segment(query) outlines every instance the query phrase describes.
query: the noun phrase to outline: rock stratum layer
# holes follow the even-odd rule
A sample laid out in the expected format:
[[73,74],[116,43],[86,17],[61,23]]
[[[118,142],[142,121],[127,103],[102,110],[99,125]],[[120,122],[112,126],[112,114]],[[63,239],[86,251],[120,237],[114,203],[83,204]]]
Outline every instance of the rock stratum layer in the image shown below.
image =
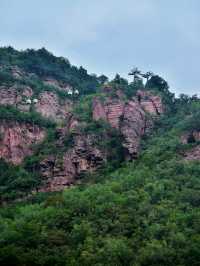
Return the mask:
[[[0,89],[0,105],[11,106],[15,107],[21,111],[28,112],[34,110],[39,113],[44,117],[52,120],[56,122],[61,122],[66,120],[72,109],[72,100],[66,100],[59,99],[58,95],[54,92],[50,91],[45,91],[40,93],[35,97],[32,89],[28,86],[22,86],[18,87],[16,86],[8,87],[2,86]],[[38,103],[34,103],[34,99],[36,99]],[[27,100],[32,102],[27,104]]]
[[148,92],[144,91],[138,91],[137,96],[127,102],[123,101],[123,96],[116,99],[108,98],[103,100],[99,97],[94,98],[93,103],[93,119],[97,121],[102,119],[106,121],[113,127],[120,131],[122,135],[124,140],[123,145],[126,150],[126,155],[127,159],[133,159],[137,157],[139,150],[140,143],[141,137],[145,134],[151,129],[152,125],[152,120],[146,113],[153,115],[159,115],[163,113],[163,105],[160,96],[155,96]]
[[[103,101],[101,97],[94,97],[92,104],[92,116],[94,121],[99,121],[103,120],[110,124],[110,126],[122,135],[122,145],[124,149],[124,156],[126,160],[133,160],[139,155],[140,143],[142,136],[150,131],[153,125],[153,119],[146,113],[157,116],[163,112],[163,105],[160,97],[155,96],[148,92],[138,91],[137,95],[138,96],[127,102],[123,98],[123,93],[118,91],[115,98],[106,97]],[[40,191],[58,191],[76,182],[78,177],[85,173],[92,173],[100,167],[106,162],[109,151],[105,152],[96,143],[101,143],[102,139],[97,135],[86,135],[77,133],[76,137],[74,139],[73,147],[66,151],[61,159],[54,155],[53,154],[40,163],[40,169],[45,185],[40,188]],[[59,130],[59,135],[58,142],[61,147],[66,134],[67,136],[71,130],[77,131],[80,124],[72,115],[68,122],[68,127]]]
[[[72,132],[77,132],[73,138],[73,145],[61,153],[61,155],[53,154],[48,155],[39,163],[38,168],[43,181],[41,187],[37,190],[44,191],[58,191],[76,182],[85,173],[92,173],[104,164],[108,160],[109,152],[97,145],[103,141],[100,136],[93,134],[82,134],[79,130],[82,124],[72,114],[73,104],[71,100],[61,100],[55,92],[49,91],[40,92],[37,98],[37,103],[29,105],[25,104],[25,99],[32,99],[34,96],[33,90],[29,87],[25,86],[20,89],[16,87],[6,88],[2,87],[0,90],[0,105],[10,105],[15,107],[22,111],[28,112],[33,109],[45,118],[51,119],[56,122],[62,122],[63,126],[58,126],[56,144],[58,150],[63,148],[65,140]],[[141,138],[151,130],[153,123],[153,117],[163,113],[163,105],[160,97],[152,94],[146,91],[138,91],[135,97],[126,101],[122,91],[118,90],[113,98],[108,95],[103,98],[97,96],[93,98],[92,105],[92,117],[93,121],[105,120],[113,129],[121,135],[122,139],[122,145],[124,152],[124,159],[131,160],[137,158],[140,147]],[[0,145],[0,157],[11,163],[16,164],[22,163],[25,157],[32,154],[32,145],[43,141],[46,135],[45,131],[37,126],[33,126],[25,123],[20,124],[12,122],[7,123],[3,120],[0,124],[0,132],[1,136]],[[107,138],[107,135],[102,138]]]
[[82,136],[80,135],[75,137],[74,142],[73,148],[70,149],[60,158],[54,155],[52,155],[47,158],[40,163],[40,169],[43,180],[45,185],[44,184],[39,190],[43,192],[52,191],[58,191],[76,182],[77,178],[86,173],[91,173],[98,169],[106,160],[106,157],[101,150],[96,147],[94,143],[96,142],[96,136]]
[[25,123],[24,123],[1,121],[0,124],[0,158],[4,159],[8,162],[10,162],[16,165],[21,164],[24,159],[27,156],[32,155],[33,151],[31,146],[38,143],[43,141],[45,137],[46,134],[44,130],[43,130],[37,126]]

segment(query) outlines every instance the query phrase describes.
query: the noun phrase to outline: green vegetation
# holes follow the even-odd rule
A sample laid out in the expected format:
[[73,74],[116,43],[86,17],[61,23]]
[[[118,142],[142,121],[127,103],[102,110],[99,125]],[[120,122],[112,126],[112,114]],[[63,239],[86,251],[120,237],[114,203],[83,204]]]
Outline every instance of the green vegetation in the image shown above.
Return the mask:
[[49,120],[42,117],[39,113],[34,112],[30,112],[24,113],[26,112],[21,112],[17,109],[15,107],[9,106],[0,106],[0,120],[12,121],[28,123],[33,124],[35,124],[39,126],[48,128],[55,127],[55,123],[54,123]]
[[69,84],[75,88],[79,89],[80,93],[84,95],[90,93],[94,93],[98,89],[100,82],[97,77],[93,75],[89,75],[86,70],[82,67],[78,68],[70,64],[68,60],[62,57],[56,57],[44,48],[37,50],[30,49],[23,51],[18,51],[9,46],[4,48],[0,48],[0,64],[8,67],[13,66],[17,66],[28,73],[33,74],[40,78],[51,77],[63,82]]
[[[6,123],[13,122],[26,123],[39,126],[45,129],[47,133],[46,139],[40,144],[33,147],[35,151],[34,155],[28,157],[22,165],[18,166],[14,166],[5,162],[1,158],[0,163],[0,201],[9,201],[14,199],[29,196],[30,192],[37,188],[42,182],[38,169],[34,169],[34,166],[38,164],[45,154],[55,151],[55,143],[54,145],[55,137],[55,124],[47,119],[43,118],[39,113],[32,112],[28,113],[21,112],[15,108],[10,106],[0,106],[0,121],[2,120]],[[4,136],[0,136],[1,138]]]
[[22,198],[26,196],[39,185],[41,181],[38,175],[36,175],[31,172],[26,171],[22,166],[13,166],[7,163],[2,160],[0,160],[0,198],[1,202],[13,200],[17,198]]
[[58,194],[48,195],[37,203],[23,203],[1,209],[1,216],[0,220],[1,234],[0,241],[1,265],[11,265],[14,260],[16,265],[132,265],[140,266],[171,265],[199,265],[200,249],[199,229],[200,213],[199,209],[200,199],[199,194],[200,182],[199,178],[200,172],[199,162],[184,162],[179,154],[181,147],[177,133],[180,128],[171,126],[170,118],[165,118],[165,128],[169,128],[161,136],[159,128],[154,134],[144,145],[144,151],[136,162],[126,164],[114,172],[105,176],[103,180],[98,179],[99,184],[89,186],[85,185],[70,189]]
[[[74,103],[74,114],[80,122],[80,134],[89,135],[95,137],[94,145],[108,154],[108,163],[97,172],[93,174],[86,174],[81,184],[58,193],[37,193],[31,196],[31,191],[37,191],[42,181],[39,171],[39,163],[50,154],[55,154],[59,157],[68,149],[73,147],[77,132],[72,132],[66,136],[63,147],[58,147],[57,143],[58,137],[57,124],[43,118],[32,110],[26,113],[21,112],[15,108],[6,106],[0,106],[0,120],[7,122],[14,121],[34,124],[44,128],[47,133],[46,139],[42,143],[32,146],[34,154],[24,160],[23,164],[19,166],[11,165],[0,159],[0,265],[35,266],[80,266],[127,266],[199,266],[200,256],[200,163],[193,161],[188,162],[183,159],[183,154],[186,150],[199,145],[199,141],[186,144],[182,144],[180,140],[182,134],[196,130],[200,132],[200,101],[196,96],[190,97],[182,95],[177,99],[169,92],[167,83],[160,77],[149,72],[143,74],[137,69],[133,69],[131,73],[134,77],[134,81],[130,84],[118,75],[110,83],[105,75],[98,76],[88,75],[86,69],[71,66],[67,59],[55,57],[44,49],[19,52],[10,47],[0,49],[0,65],[7,67],[0,71],[0,85],[17,85],[20,89],[25,85],[31,86],[36,97],[42,90],[48,90],[56,92],[60,100],[67,99],[68,95],[51,86],[44,85],[41,80],[45,77],[53,77],[80,89],[81,95]],[[154,131],[142,140],[142,151],[138,159],[132,162],[124,162],[125,155],[122,145],[122,136],[105,122],[92,120],[92,100],[94,96],[99,96],[104,101],[105,93],[98,90],[100,85],[113,88],[108,94],[111,97],[117,97],[116,92],[119,88],[123,90],[126,100],[135,95],[138,89],[150,90],[161,96],[168,111],[159,119],[155,120]],[[20,80],[13,78],[9,70],[12,66],[16,66],[33,75]],[[146,85],[140,77],[146,78]]]

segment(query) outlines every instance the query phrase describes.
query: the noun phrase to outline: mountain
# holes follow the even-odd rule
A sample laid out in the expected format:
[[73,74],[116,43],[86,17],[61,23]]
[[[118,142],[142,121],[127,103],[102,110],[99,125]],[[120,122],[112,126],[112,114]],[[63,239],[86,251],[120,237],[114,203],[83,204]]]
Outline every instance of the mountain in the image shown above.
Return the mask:
[[134,81],[130,83],[118,75],[111,81],[104,75],[98,76],[88,74],[84,68],[72,66],[67,59],[53,55],[45,49],[35,50],[17,51],[10,47],[0,48],[0,195],[1,202],[0,217],[0,265],[131,265],[138,266],[199,265],[200,255],[199,221],[200,187],[200,100],[195,96],[189,97],[182,94],[178,99],[170,92],[167,82],[157,75],[133,71]]

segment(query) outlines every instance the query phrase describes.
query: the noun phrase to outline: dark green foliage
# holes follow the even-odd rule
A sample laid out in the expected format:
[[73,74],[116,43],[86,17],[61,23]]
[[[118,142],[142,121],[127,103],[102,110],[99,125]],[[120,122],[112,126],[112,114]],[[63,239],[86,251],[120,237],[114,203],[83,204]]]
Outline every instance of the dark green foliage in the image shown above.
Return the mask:
[[85,97],[82,97],[74,108],[74,114],[77,116],[80,121],[85,122],[92,122],[92,102],[94,95],[89,95]]
[[[55,125],[33,112],[29,113],[22,113],[11,107],[0,107],[0,120],[32,123],[46,128],[48,134],[44,142],[33,147],[34,155],[27,158],[21,166],[12,166],[0,159],[0,197],[2,205],[0,212],[0,265],[35,265],[104,266],[189,266],[199,266],[200,256],[200,198],[199,194],[200,184],[200,162],[184,162],[182,155],[185,150],[199,144],[191,138],[188,144],[183,145],[180,140],[180,136],[187,131],[200,130],[199,100],[195,97],[187,97],[183,95],[178,99],[174,100],[174,95],[169,92],[167,83],[157,75],[150,78],[144,88],[142,81],[137,80],[130,84],[118,75],[107,85],[112,87],[113,91],[110,96],[117,97],[115,91],[121,88],[128,99],[136,94],[137,90],[143,88],[162,96],[169,111],[155,122],[154,130],[150,136],[142,140],[142,153],[135,162],[123,163],[124,151],[120,134],[103,121],[92,122],[92,98],[98,94],[83,96],[75,104],[74,113],[81,122],[80,133],[87,135],[96,136],[96,145],[106,152],[109,161],[104,168],[94,174],[88,174],[81,185],[71,188],[59,193],[38,194],[30,198],[30,191],[36,190],[41,183],[41,178],[39,174],[39,164],[47,155],[52,154],[60,155],[69,148],[73,147],[75,132],[71,132],[65,139],[65,147],[57,147],[56,142],[58,138]],[[57,90],[52,87],[47,87],[42,84],[40,77],[51,75],[66,82],[70,80],[71,84],[81,87],[81,94],[90,94],[99,87],[95,84],[103,84],[107,81],[105,77],[89,76],[84,68],[73,67],[66,59],[55,57],[44,49],[36,51],[30,50],[20,53],[10,47],[0,49],[0,63],[6,65],[17,65],[28,71],[36,73],[39,77],[18,81],[21,85],[25,84],[34,88],[35,96],[43,90]],[[13,82],[8,72],[0,72],[1,83]],[[25,200],[21,202],[9,204],[7,202],[20,197]],[[60,98],[69,96],[57,92]],[[104,94],[99,92],[99,97],[104,101]]]
[[102,75],[98,77],[98,82],[102,85],[104,85],[107,81],[108,83],[108,77],[104,76],[106,75]]
[[15,80],[12,75],[11,75],[9,71],[5,70],[0,70],[0,84],[2,85],[6,85],[4,84],[8,85],[12,85]]
[[175,98],[174,100],[175,95],[169,91],[169,87],[167,82],[164,79],[157,75],[154,75],[148,80],[145,86],[146,89],[151,90],[155,93],[155,92],[162,97],[162,100],[166,107],[166,111],[174,112],[174,107],[175,109],[174,102]]
[[10,47],[6,48],[0,48],[0,65],[11,66],[17,66],[29,73],[35,73],[39,78],[52,77],[58,80],[71,85],[79,90],[81,94],[85,95],[86,94],[94,93],[99,87],[99,82],[97,77],[88,74],[86,70],[82,67],[78,68],[70,64],[68,60],[62,57],[56,57],[44,48],[37,50],[30,49],[23,51],[17,51]]
[[40,183],[40,179],[39,176],[31,171],[27,171],[21,166],[13,166],[7,163],[0,159],[0,202],[5,201],[9,201],[18,198],[27,196],[30,192],[32,190],[37,187]]
[[[0,106],[0,120],[2,120],[6,123],[13,122],[23,123],[27,123],[33,125],[37,125],[44,128],[48,134],[45,140],[40,144],[32,147],[35,151],[34,155],[27,158],[24,163],[20,166],[14,166],[7,163],[0,159],[0,201],[8,200],[7,201],[13,200],[19,198],[23,198],[28,195],[40,185],[42,181],[38,170],[40,160],[47,154],[55,152],[55,146],[54,142],[55,138],[55,123],[52,122],[44,118],[38,113],[33,112],[27,113],[21,112],[15,108],[10,106]],[[1,139],[4,136],[0,136]]]
[[34,95],[36,98],[41,92],[45,91],[49,91],[53,92],[57,94],[59,98],[59,100],[66,99],[68,98],[71,99],[71,95],[70,97],[67,92],[60,90],[53,86],[47,85],[44,84],[40,79],[36,77],[28,78],[27,77],[22,80],[18,80],[16,83],[20,85],[24,85],[29,86],[33,89]]
[[195,113],[194,114],[187,117],[183,123],[182,121],[182,130],[189,131],[193,131],[195,130],[200,131],[200,111],[199,111]]
[[46,127],[48,128],[55,127],[55,123],[54,123],[49,120],[42,117],[39,113],[33,112],[28,113],[30,112],[24,113],[26,112],[21,112],[17,109],[11,106],[0,106],[0,120],[14,121],[27,123],[34,124],[35,124],[42,127]]
[[[160,266],[177,265],[186,266],[190,265],[199,266],[200,252],[199,224],[200,216],[199,208],[200,202],[199,192],[200,186],[200,167],[198,162],[184,162],[179,154],[180,147],[179,132],[179,124],[171,122],[171,117],[166,117],[163,121],[164,132],[157,127],[153,137],[144,143],[143,152],[138,160],[133,163],[128,163],[114,172],[108,174],[101,180],[97,178],[99,184],[89,186],[85,185],[71,189],[59,194],[48,195],[34,204],[26,203],[1,209],[0,227],[1,231],[0,241],[1,265],[10,264],[13,260],[20,265],[112,265]],[[109,144],[111,149],[117,147],[117,139],[115,135],[114,142]],[[26,161],[26,167],[30,169],[30,165]]]

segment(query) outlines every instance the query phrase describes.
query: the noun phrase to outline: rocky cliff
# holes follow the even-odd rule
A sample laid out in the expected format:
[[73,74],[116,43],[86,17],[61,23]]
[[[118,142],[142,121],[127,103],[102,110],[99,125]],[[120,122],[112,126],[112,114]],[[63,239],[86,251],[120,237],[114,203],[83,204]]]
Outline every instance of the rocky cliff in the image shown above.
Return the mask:
[[72,109],[72,102],[69,100],[59,100],[58,96],[55,93],[46,91],[44,92],[42,92],[38,97],[38,101],[35,105],[35,110],[41,114],[44,117],[51,119],[58,122],[61,121],[65,121],[70,113]]
[[17,165],[18,164],[22,163],[23,159],[27,156],[31,155],[33,153],[32,146],[32,145],[40,142],[44,140],[45,136],[46,135],[44,130],[35,125],[33,125],[26,123],[11,122],[5,121],[0,121],[0,158],[4,159],[8,162],[10,162]]
[[[137,158],[140,150],[141,138],[150,131],[153,125],[153,120],[164,112],[164,108],[161,97],[145,89],[135,90],[120,78],[104,85],[100,79],[93,75],[89,75],[85,69],[71,66],[69,62],[62,58],[56,58],[44,49],[37,51],[30,50],[23,53],[7,49],[8,57],[0,57],[0,105],[1,110],[0,129],[0,158],[15,165],[21,164],[27,156],[33,155],[33,146],[40,143],[43,150],[35,152],[34,156],[41,158],[37,166],[38,173],[43,181],[38,190],[43,191],[57,191],[74,183],[86,173],[93,172],[114,158],[120,157],[124,160],[132,160]],[[3,117],[3,110],[12,106],[12,119]],[[51,131],[51,138],[49,138],[49,121],[54,122]],[[18,111],[22,116],[20,121],[14,118]],[[31,118],[38,117],[39,124],[32,122]],[[79,113],[76,113],[76,107],[84,106]],[[133,90],[132,96],[127,94],[126,89]],[[24,120],[23,115],[29,115],[29,120]]]
[[183,154],[185,160],[190,161],[200,160],[200,144],[199,146],[200,138],[200,131],[196,130],[192,130],[192,131],[187,132],[183,135],[181,137],[181,143],[184,144],[190,144],[195,146],[193,147],[192,147],[188,150],[186,150]]
[[[73,137],[73,145],[65,151],[60,154],[50,154],[43,159],[38,167],[44,184],[38,189],[41,191],[54,191],[61,190],[65,187],[77,182],[77,179],[85,173],[90,173],[101,167],[107,160],[110,152],[97,145],[108,138],[108,135],[101,136],[93,133],[87,134],[80,132],[80,128],[85,126],[83,122],[78,121],[72,113],[73,106],[71,101],[67,100],[60,100],[54,92],[44,91],[39,94],[37,103],[32,107],[44,117],[51,119],[57,122],[64,121],[64,126],[57,127],[56,132],[57,137],[56,144],[58,151],[63,149],[65,140],[72,132],[76,133]],[[158,116],[163,112],[163,105],[160,97],[152,95],[151,93],[143,91],[138,91],[137,95],[131,99],[126,101],[122,91],[118,90],[114,97],[106,96],[102,99],[101,97],[94,97],[92,101],[92,117],[93,121],[97,121],[104,120],[121,135],[122,139],[123,155],[126,160],[132,160],[137,158],[139,151],[141,138],[151,129],[153,122],[153,118],[147,114]],[[36,126],[32,126],[28,124],[22,124],[2,122],[0,126],[1,139],[0,146],[0,157],[14,164],[20,164],[26,156],[32,155],[32,150],[31,145],[42,141],[45,137],[45,131]],[[12,105],[23,111],[29,111],[30,106],[24,103],[24,98],[30,98],[34,95],[32,89],[28,87],[24,87],[20,90],[15,87],[9,88],[1,88],[0,93],[1,98],[0,105]]]
[[133,159],[137,157],[139,149],[141,137],[151,129],[152,125],[152,118],[146,115],[147,113],[151,115],[155,116],[159,115],[163,113],[163,105],[160,96],[155,96],[149,92],[139,90],[137,94],[133,99],[127,101],[123,100],[122,93],[117,92],[118,98],[114,98],[109,97],[103,100],[99,97],[94,98],[93,103],[93,119],[97,121],[101,119],[106,121],[113,127],[120,131],[122,135],[124,140],[123,145],[126,150],[126,158]]
[[74,143],[72,148],[71,148],[60,157],[55,155],[51,155],[40,163],[40,170],[42,177],[43,181],[43,185],[39,190],[44,192],[49,191],[58,191],[64,188],[77,182],[79,177],[86,173],[91,173],[98,169],[106,160],[106,156],[95,144],[97,140],[97,136],[92,135],[88,136],[83,136],[79,135],[74,138]]
[[[123,93],[118,91],[115,97],[106,97],[103,99],[100,97],[94,97],[92,103],[92,115],[93,121],[99,121],[103,120],[110,124],[122,137],[122,145],[124,149],[124,156],[126,160],[132,160],[137,158],[139,151],[141,138],[152,129],[153,119],[150,115],[157,116],[163,112],[163,107],[161,99],[149,93],[138,91],[137,97],[134,97],[132,100],[126,101],[121,97]],[[60,158],[55,155],[51,155],[40,163],[40,169],[45,185],[40,188],[40,191],[55,191],[63,189],[63,187],[70,185],[77,181],[82,174],[92,172],[96,170],[106,162],[109,152],[104,150],[96,144],[100,143],[108,137],[107,135],[103,136],[91,134],[85,134],[78,132],[81,125],[72,115],[67,124],[66,128],[58,129],[59,132],[57,142],[60,147],[62,147],[65,136],[69,135],[71,131],[76,132],[72,147],[65,152]],[[138,95],[142,95],[142,96],[138,100]]]
[[[4,86],[0,87],[0,105],[5,105],[5,106],[9,105],[15,107],[20,110],[26,112],[30,112],[28,111],[34,110],[42,115],[43,117],[51,119],[57,122],[65,121],[70,113],[72,109],[72,101],[68,99],[59,99],[58,95],[54,92],[50,91],[45,91],[38,94],[40,95],[34,96],[33,89],[28,86],[19,86],[13,85],[15,86],[8,87]],[[37,103],[34,103],[34,99],[36,99]]]

